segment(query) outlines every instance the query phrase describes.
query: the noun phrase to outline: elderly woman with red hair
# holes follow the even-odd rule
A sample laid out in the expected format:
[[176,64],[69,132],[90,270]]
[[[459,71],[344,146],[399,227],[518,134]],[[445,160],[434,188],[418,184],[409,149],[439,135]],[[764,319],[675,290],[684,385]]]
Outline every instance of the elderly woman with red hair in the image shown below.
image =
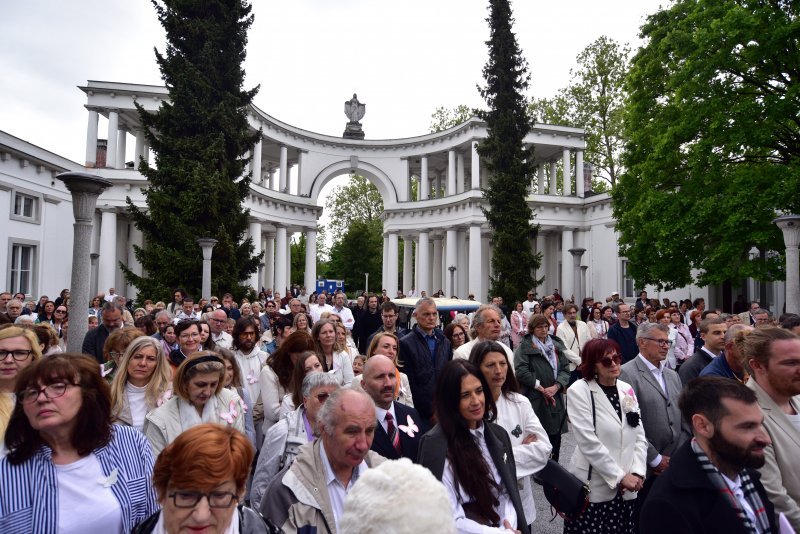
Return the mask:
[[162,510],[154,514],[133,530],[133,534],[161,533],[172,534],[195,531],[237,534],[247,532],[266,532],[266,526],[256,512],[243,505],[243,498],[254,454],[254,447],[243,434],[232,428],[214,424],[200,424],[184,432],[162,451],[154,465],[153,482]]

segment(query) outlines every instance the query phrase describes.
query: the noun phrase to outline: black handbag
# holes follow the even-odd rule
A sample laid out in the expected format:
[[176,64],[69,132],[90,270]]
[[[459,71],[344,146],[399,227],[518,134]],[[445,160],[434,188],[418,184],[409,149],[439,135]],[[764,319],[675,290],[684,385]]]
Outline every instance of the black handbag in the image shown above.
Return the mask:
[[[573,520],[577,518],[585,511],[589,504],[590,482],[593,468],[589,467],[588,479],[585,483],[555,461],[551,459],[544,468],[535,475],[534,480],[543,486],[544,495],[554,511],[552,521],[557,514],[566,520]],[[594,396],[591,395],[592,405],[593,425],[596,429],[596,421]]]

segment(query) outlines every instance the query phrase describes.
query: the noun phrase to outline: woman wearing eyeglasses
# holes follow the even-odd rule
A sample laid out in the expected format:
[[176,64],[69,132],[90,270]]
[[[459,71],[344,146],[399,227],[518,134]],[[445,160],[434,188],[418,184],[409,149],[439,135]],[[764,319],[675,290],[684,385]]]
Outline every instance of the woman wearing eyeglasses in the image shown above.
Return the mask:
[[202,424],[191,429],[181,435],[160,454],[154,468],[153,482],[162,508],[133,530],[133,534],[200,532],[231,533],[267,533],[266,525],[257,513],[243,505],[247,479],[254,454],[253,447],[244,435],[232,429],[212,424]]
[[193,354],[181,363],[173,377],[173,396],[159,408],[147,414],[143,430],[144,434],[150,442],[154,454],[158,455],[166,446],[174,441],[182,432],[202,423],[214,423],[228,425],[241,432],[245,432],[243,403],[240,396],[234,391],[224,388],[225,368],[223,360],[216,354],[210,351],[201,351]]
[[642,489],[646,468],[647,441],[641,424],[638,403],[632,387],[618,378],[621,371],[621,348],[612,340],[595,339],[588,342],[582,352],[582,362],[578,369],[583,379],[576,382],[567,390],[567,409],[576,445],[568,470],[581,480],[587,482],[590,488],[588,508],[576,519],[565,520],[565,534],[591,532],[614,534],[633,533],[633,510],[638,491]]
[[4,443],[5,432],[16,402],[15,388],[18,376],[24,369],[42,357],[41,345],[34,331],[14,326],[10,326],[0,330],[0,459],[7,453]]
[[6,432],[7,456],[0,463],[0,532],[34,532],[38,533],[81,532],[127,533],[157,510],[158,504],[150,482],[154,458],[145,438],[133,428],[112,424],[109,387],[100,374],[96,360],[80,354],[58,354],[37,361],[22,371],[16,385],[17,402]]
[[178,348],[168,353],[170,364],[175,370],[188,356],[201,349],[200,342],[201,337],[198,320],[180,320],[175,326],[175,333],[177,340]]

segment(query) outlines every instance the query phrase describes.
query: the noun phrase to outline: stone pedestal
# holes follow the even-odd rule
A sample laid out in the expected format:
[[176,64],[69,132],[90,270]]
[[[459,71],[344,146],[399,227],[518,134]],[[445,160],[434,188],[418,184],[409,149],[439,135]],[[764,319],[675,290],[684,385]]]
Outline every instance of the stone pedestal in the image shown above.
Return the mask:
[[109,181],[94,175],[80,172],[69,172],[60,174],[56,177],[63,182],[72,195],[73,213],[75,217],[70,294],[69,316],[76,318],[70,325],[67,347],[68,352],[80,353],[84,338],[88,329],[88,322],[86,318],[86,305],[90,300],[90,286],[91,264],[90,254],[93,226],[93,218],[98,196],[113,184]]
[[[797,314],[800,313],[800,252],[798,248],[800,244],[800,215],[788,214],[776,218],[773,222],[782,230],[786,249],[786,297],[785,312]],[[780,315],[777,309],[775,315]]]
[[343,138],[348,139],[357,139],[362,140],[365,138],[365,134],[362,128],[362,124],[358,122],[349,121],[346,125],[346,127],[343,134]]

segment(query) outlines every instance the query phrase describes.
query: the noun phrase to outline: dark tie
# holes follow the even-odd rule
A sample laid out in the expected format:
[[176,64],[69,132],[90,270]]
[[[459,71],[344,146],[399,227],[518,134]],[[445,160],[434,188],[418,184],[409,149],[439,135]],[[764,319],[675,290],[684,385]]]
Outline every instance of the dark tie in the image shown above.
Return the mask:
[[393,446],[398,453],[401,453],[401,447],[399,434],[397,429],[395,426],[393,418],[390,412],[387,412],[385,418],[387,426],[387,433]]

